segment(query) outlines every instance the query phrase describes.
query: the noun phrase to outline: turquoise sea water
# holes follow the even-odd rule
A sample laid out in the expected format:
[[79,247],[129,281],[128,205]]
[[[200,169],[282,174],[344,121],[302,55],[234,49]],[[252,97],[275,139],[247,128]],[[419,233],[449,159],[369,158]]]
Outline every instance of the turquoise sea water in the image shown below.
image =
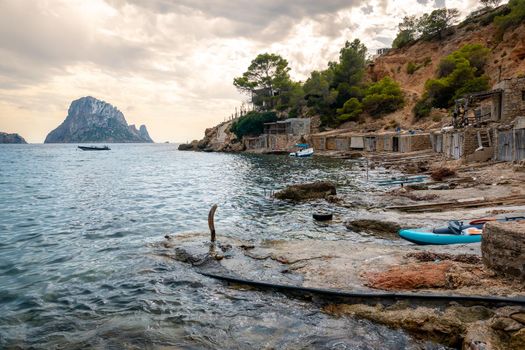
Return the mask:
[[296,348],[367,349],[418,349],[421,345],[403,333],[360,320],[332,318],[319,312],[314,305],[273,293],[235,290],[197,274],[189,265],[155,257],[152,246],[167,234],[207,231],[207,213],[212,204],[217,203],[216,226],[219,234],[250,240],[273,239],[368,239],[346,231],[342,225],[329,226],[313,223],[310,212],[321,203],[294,205],[269,198],[269,193],[287,184],[304,182],[315,179],[328,179],[341,183],[341,191],[362,191],[359,179],[363,174],[354,163],[320,158],[304,160],[281,157],[179,152],[172,144],[116,145],[107,152],[85,152],[77,150],[75,145],[0,145],[0,348],[73,349],[172,349],[220,348],[225,349]]

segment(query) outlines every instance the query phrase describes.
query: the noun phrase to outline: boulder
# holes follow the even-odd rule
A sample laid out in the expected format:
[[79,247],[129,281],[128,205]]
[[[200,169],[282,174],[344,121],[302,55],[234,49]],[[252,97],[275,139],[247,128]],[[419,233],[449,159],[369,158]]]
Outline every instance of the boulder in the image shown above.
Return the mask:
[[178,148],[179,151],[191,151],[196,150],[196,142],[198,142],[199,141],[194,141],[191,143],[184,143],[179,145]]
[[402,228],[398,223],[390,221],[377,220],[371,219],[358,219],[356,220],[350,220],[345,223],[346,228],[355,232],[363,232],[383,234],[390,234],[397,237],[397,232]]
[[306,200],[321,199],[327,198],[327,196],[336,195],[336,187],[333,183],[326,181],[320,181],[318,182],[288,186],[284,189],[274,194],[275,198],[283,200],[302,201]]
[[485,225],[483,234],[483,238],[481,246],[483,263],[498,274],[514,278],[525,280],[525,222],[490,222]]

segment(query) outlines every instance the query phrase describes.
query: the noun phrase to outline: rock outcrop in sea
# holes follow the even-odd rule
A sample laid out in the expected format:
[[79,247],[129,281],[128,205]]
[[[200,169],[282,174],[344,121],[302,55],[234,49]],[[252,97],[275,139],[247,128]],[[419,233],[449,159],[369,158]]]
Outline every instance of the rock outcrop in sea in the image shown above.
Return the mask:
[[0,144],[27,144],[27,143],[23,137],[16,133],[8,134],[10,133],[0,132]]
[[67,143],[90,142],[125,143],[152,143],[153,141],[149,135],[145,125],[141,125],[138,131],[135,125],[128,125],[122,112],[110,104],[90,96],[78,99],[72,102],[69,108],[67,117],[62,124],[48,134],[44,143]]

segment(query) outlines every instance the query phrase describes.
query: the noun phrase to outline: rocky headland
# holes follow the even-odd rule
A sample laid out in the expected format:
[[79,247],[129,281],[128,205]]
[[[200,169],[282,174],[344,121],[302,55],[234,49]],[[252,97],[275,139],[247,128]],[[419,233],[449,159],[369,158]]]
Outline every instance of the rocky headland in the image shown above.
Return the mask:
[[129,126],[122,112],[110,104],[90,96],[78,99],[72,102],[69,108],[67,117],[62,124],[48,134],[44,143],[67,143],[90,142],[125,143],[152,143],[153,141],[149,135],[145,125],[141,125],[138,130],[133,124]]
[[23,137],[16,133],[11,133],[0,132],[0,144],[27,144],[27,143]]

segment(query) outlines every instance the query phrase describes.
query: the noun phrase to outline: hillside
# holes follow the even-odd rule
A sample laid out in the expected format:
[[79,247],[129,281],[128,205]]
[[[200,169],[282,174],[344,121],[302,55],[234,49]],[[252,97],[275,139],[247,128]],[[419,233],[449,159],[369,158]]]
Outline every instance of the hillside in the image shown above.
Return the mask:
[[[369,80],[376,81],[386,76],[394,78],[401,86],[407,96],[407,105],[403,110],[384,117],[384,121],[395,119],[405,126],[413,125],[411,111],[417,98],[423,94],[425,82],[434,76],[441,59],[467,44],[482,44],[491,50],[485,70],[490,79],[490,85],[497,83],[499,79],[503,79],[525,74],[525,23],[504,33],[503,37],[498,41],[497,29],[493,24],[483,25],[474,19],[453,27],[451,33],[442,41],[427,41],[419,40],[407,47],[399,49],[393,49],[386,54],[378,57],[368,68],[367,74]],[[420,68],[412,74],[407,73],[407,65],[411,62]]]
[[[400,49],[392,49],[388,52],[377,57],[366,66],[364,81],[370,86],[386,77],[390,77],[398,83],[405,100],[405,106],[389,114],[373,117],[366,111],[357,118],[348,118],[349,121],[340,124],[337,128],[365,132],[385,130],[394,130],[399,127],[406,129],[425,129],[438,128],[450,122],[449,113],[446,109],[433,109],[429,116],[416,121],[413,115],[413,107],[423,96],[427,80],[435,78],[441,60],[447,56],[469,44],[480,44],[489,49],[488,57],[483,71],[489,78],[489,88],[503,79],[525,75],[525,23],[510,28],[502,34],[499,29],[493,22],[493,18],[507,8],[504,6],[468,18],[458,25],[448,28],[441,40],[417,40]],[[180,148],[186,149],[237,150],[243,146],[222,124],[207,130],[205,138]],[[317,81],[313,80],[320,89],[310,95],[321,100],[328,101],[327,97],[333,92],[332,88],[339,89],[330,79],[334,77],[325,71],[317,74]],[[310,117],[313,125],[318,125],[325,115],[321,110],[314,111],[311,107],[305,108],[299,107],[293,115],[300,117]],[[320,127],[312,127],[312,133],[329,129],[338,123],[327,122]],[[304,85],[304,99],[308,98],[309,94],[306,88],[308,81]],[[351,70],[355,62],[346,65],[343,70]],[[285,119],[293,114],[280,113],[280,118]],[[326,103],[328,109],[333,108],[333,101]],[[354,82],[353,89],[360,84]],[[293,111],[293,104],[288,110]],[[355,52],[359,52],[359,44]]]

